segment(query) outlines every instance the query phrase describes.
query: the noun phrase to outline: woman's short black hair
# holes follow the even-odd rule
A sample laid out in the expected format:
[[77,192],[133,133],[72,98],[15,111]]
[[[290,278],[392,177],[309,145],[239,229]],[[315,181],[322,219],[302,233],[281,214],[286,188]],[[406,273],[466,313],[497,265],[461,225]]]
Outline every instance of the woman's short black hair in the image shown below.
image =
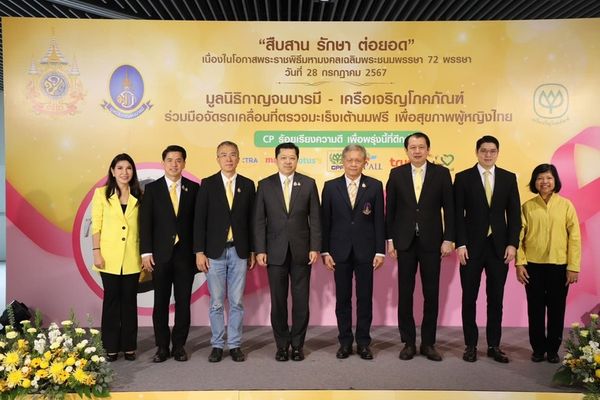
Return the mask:
[[554,192],[557,193],[561,190],[562,185],[556,167],[552,164],[541,164],[536,166],[532,172],[531,178],[529,183],[529,187],[531,192],[537,194],[539,193],[535,186],[535,183],[537,179],[539,174],[550,172],[554,178],[555,184]]

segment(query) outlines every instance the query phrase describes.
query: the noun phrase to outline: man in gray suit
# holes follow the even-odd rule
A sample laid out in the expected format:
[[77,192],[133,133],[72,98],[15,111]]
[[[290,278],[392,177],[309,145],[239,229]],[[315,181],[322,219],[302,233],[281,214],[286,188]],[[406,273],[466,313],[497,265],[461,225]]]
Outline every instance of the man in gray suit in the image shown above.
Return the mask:
[[[286,361],[290,359],[289,346],[292,346],[291,359],[298,362],[304,359],[303,346],[309,319],[309,295],[311,266],[317,261],[321,244],[320,209],[318,193],[314,179],[296,172],[299,154],[299,149],[294,143],[281,143],[274,149],[279,172],[259,181],[255,203],[254,228],[256,259],[258,264],[268,266],[268,275],[271,298],[271,322],[277,347],[276,361]],[[288,315],[287,302],[290,283],[292,299],[292,327],[288,327]]]

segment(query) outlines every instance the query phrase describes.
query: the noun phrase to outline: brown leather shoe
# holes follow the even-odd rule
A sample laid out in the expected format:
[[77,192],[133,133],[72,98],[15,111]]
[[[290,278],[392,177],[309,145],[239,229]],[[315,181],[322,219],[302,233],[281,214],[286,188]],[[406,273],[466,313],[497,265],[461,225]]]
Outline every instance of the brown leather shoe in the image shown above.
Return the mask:
[[398,357],[402,360],[410,360],[415,356],[416,352],[416,346],[413,344],[409,344],[407,343],[401,351]]
[[420,353],[425,356],[426,356],[427,359],[434,361],[442,361],[442,357],[440,353],[437,351],[433,345],[421,345],[420,348]]

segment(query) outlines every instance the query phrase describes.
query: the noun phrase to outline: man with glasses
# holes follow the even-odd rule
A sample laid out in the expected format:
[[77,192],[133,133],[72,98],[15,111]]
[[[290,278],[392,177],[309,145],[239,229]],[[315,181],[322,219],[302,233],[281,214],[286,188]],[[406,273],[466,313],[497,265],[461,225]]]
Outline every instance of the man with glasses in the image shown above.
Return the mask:
[[227,295],[229,306],[227,326],[227,344],[231,359],[236,362],[245,362],[245,356],[241,349],[241,345],[244,310],[242,300],[245,287],[247,270],[252,270],[255,263],[251,235],[251,227],[255,193],[255,186],[253,181],[237,173],[236,169],[239,162],[239,148],[234,142],[225,141],[217,146],[217,161],[221,170],[213,175],[202,180],[196,202],[194,228],[194,251],[196,255],[196,265],[199,271],[205,272],[210,296],[209,317],[212,334],[211,340],[212,350],[207,361],[215,363],[222,360],[225,341],[224,302]]
[[462,291],[462,320],[466,348],[462,358],[468,362],[476,362],[477,356],[478,328],[476,322],[476,303],[479,290],[482,271],[486,274],[487,314],[486,334],[488,347],[487,356],[501,363],[508,363],[509,359],[500,348],[502,315],[504,287],[508,270],[508,264],[515,259],[521,226],[520,213],[520,199],[515,174],[495,166],[499,151],[499,142],[494,136],[484,136],[476,142],[476,153],[478,161],[476,165],[457,174],[455,178],[454,188],[456,208],[456,245],[460,266],[460,272]]

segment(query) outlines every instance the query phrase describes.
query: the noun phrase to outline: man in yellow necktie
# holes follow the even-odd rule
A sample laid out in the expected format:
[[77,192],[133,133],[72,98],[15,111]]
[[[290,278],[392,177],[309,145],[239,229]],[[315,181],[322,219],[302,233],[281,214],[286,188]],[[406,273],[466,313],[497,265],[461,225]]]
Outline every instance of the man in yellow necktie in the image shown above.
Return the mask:
[[456,239],[457,253],[459,260],[462,291],[462,308],[463,330],[466,348],[462,358],[468,362],[475,362],[477,358],[478,328],[476,321],[476,305],[482,272],[486,273],[487,320],[486,335],[488,348],[487,356],[501,363],[508,363],[509,359],[500,348],[504,287],[508,271],[508,264],[514,260],[519,241],[521,225],[519,193],[515,174],[496,166],[499,150],[499,142],[495,137],[487,135],[479,139],[476,144],[477,165],[458,173],[455,178],[454,188],[456,205]]
[[[207,361],[215,363],[222,360],[225,345],[227,345],[232,361],[243,362],[246,358],[241,348],[244,308],[243,299],[247,271],[253,269],[255,264],[252,235],[250,231],[255,195],[255,186],[253,181],[237,173],[237,168],[240,159],[238,146],[234,142],[226,141],[219,144],[217,148],[217,162],[221,171],[202,180],[196,202],[194,226],[194,251],[196,255],[196,265],[198,270],[205,273],[210,294],[209,317],[212,335],[211,340],[212,349]],[[225,329],[224,309],[226,296],[229,306],[227,324]]]
[[[182,176],[187,154],[183,147],[176,145],[170,145],[162,153],[164,177],[146,185],[143,199],[140,209],[140,252],[142,256],[142,266],[144,270],[152,272],[154,289],[153,323],[157,349],[153,362],[163,362],[172,355],[176,361],[187,361],[188,357],[184,347],[189,332],[191,291],[196,270],[192,250],[194,207],[198,188],[198,184]],[[169,305],[172,290],[175,298],[175,322],[171,333],[169,326]]]

